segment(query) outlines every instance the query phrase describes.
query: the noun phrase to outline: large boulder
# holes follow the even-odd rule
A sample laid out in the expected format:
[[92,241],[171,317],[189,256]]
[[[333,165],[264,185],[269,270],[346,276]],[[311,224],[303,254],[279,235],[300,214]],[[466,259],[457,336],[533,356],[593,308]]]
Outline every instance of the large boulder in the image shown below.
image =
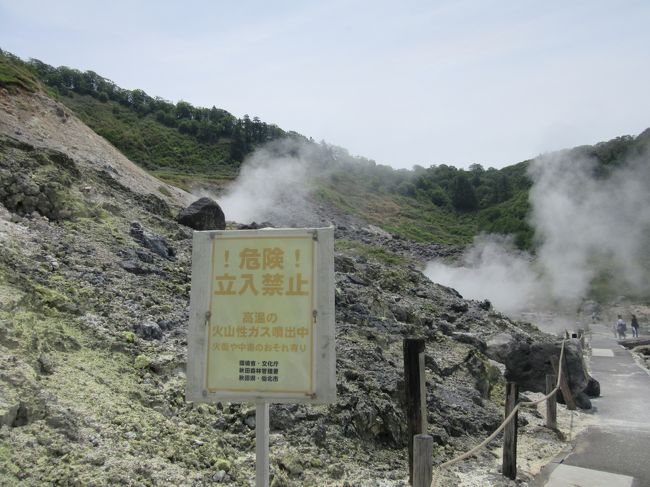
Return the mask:
[[[509,352],[505,359],[506,370],[505,377],[508,381],[516,382],[522,389],[537,392],[545,393],[546,381],[546,374],[555,374],[551,362],[551,358],[559,359],[561,348],[561,342],[556,343],[520,343]],[[565,347],[563,371],[566,375],[569,388],[579,407],[586,409],[592,407],[585,391],[591,378],[585,369],[582,354],[582,348],[578,339],[567,340]],[[557,400],[562,400],[559,394]],[[592,388],[596,385],[592,383]]]
[[226,225],[224,213],[217,202],[207,197],[202,197],[180,212],[178,218],[178,222],[196,230],[224,230]]

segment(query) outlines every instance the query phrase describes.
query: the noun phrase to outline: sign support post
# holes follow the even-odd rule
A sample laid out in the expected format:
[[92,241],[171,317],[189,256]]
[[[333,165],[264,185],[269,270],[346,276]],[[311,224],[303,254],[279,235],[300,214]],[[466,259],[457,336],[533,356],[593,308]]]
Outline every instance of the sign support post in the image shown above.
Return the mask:
[[256,402],[256,487],[269,487],[269,402]]

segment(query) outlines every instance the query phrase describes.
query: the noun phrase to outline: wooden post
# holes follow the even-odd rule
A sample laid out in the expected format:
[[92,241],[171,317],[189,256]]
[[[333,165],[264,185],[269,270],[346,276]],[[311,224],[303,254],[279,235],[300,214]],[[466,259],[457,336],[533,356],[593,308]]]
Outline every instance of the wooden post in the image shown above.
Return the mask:
[[269,404],[265,402],[260,402],[256,404],[256,487],[269,487]]
[[433,436],[423,434],[419,434],[413,437],[413,487],[430,487],[432,480],[433,458]]
[[424,372],[424,357],[425,343],[424,339],[405,338],[403,343],[405,385],[405,404],[408,430],[409,482],[413,485],[413,439],[415,435],[426,433],[427,428],[425,379]]
[[[502,469],[502,474],[507,477],[513,480],[516,478],[517,470],[516,461],[517,439],[517,424],[518,414],[516,413],[513,418],[506,426],[504,430],[503,458]],[[518,387],[516,383],[512,382],[508,382],[506,386],[506,394],[505,417],[511,414],[517,403],[518,399]]]
[[[560,389],[562,393],[563,398],[568,410],[576,410],[577,407],[568,384],[567,378],[566,361],[565,362],[560,380]],[[559,359],[555,357],[551,357],[551,364],[554,370],[554,372],[557,376],[559,369]]]
[[[546,403],[546,426],[550,429],[557,430],[557,411],[556,394],[553,394],[551,397],[547,398]],[[556,382],[556,376],[552,374],[546,374],[546,394],[548,394],[555,388]]]

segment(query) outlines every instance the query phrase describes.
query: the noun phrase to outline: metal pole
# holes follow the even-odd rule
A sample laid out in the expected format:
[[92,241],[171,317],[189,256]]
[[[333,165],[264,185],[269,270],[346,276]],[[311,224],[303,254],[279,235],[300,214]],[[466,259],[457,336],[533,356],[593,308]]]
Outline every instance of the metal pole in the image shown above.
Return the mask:
[[269,487],[269,404],[265,402],[258,402],[256,405],[256,487]]

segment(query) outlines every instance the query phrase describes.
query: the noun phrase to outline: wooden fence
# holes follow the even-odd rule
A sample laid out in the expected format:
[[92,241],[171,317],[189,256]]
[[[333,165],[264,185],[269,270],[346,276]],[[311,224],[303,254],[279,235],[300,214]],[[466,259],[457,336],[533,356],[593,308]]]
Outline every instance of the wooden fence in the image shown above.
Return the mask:
[[[405,339],[404,346],[405,384],[407,403],[407,417],[409,417],[409,437],[413,439],[409,447],[409,480],[414,487],[437,487],[437,481],[442,470],[471,457],[495,439],[504,430],[502,474],[511,479],[516,479],[517,419],[518,412],[521,408],[534,406],[546,401],[546,427],[557,430],[556,407],[556,395],[560,389],[569,410],[576,408],[563,368],[565,343],[569,338],[568,333],[562,344],[559,359],[551,360],[555,374],[546,376],[546,395],[539,400],[518,402],[518,386],[512,382],[508,382],[506,387],[505,418],[499,427],[482,442],[470,450],[438,466],[434,472],[433,465],[433,438],[426,434],[426,414],[424,380],[424,340],[414,339]],[[409,394],[414,396],[408,401]]]

